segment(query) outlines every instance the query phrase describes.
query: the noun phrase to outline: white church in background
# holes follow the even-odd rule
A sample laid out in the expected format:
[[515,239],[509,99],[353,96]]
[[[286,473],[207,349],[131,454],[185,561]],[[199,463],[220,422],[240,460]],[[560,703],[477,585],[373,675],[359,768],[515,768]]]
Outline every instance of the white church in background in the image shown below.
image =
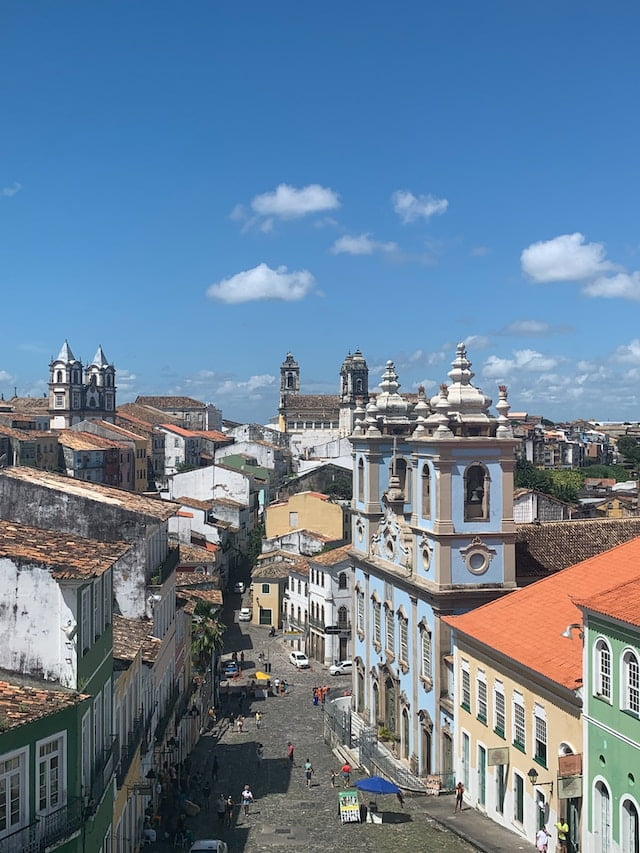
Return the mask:
[[109,363],[100,345],[93,359],[86,367],[74,355],[66,339],[57,357],[50,362],[49,401],[50,427],[54,429],[65,429],[85,419],[99,419],[113,423],[115,421],[116,401],[115,370],[114,365]]

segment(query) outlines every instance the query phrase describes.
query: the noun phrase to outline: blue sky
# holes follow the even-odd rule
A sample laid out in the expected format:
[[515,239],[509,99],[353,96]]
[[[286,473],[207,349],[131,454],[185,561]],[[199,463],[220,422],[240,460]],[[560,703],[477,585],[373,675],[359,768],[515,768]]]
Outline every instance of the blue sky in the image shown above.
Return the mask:
[[404,391],[423,384],[431,395],[444,380],[458,340],[466,340],[478,383],[495,401],[499,382],[508,384],[511,407],[555,418],[640,419],[640,401],[640,230],[639,5],[627,2],[378,2],[158,2],[5,0],[0,7],[0,271],[4,320],[0,348],[0,392],[39,395],[46,390],[49,361],[67,337],[76,356],[90,361],[99,343],[116,366],[119,403],[141,394],[185,394],[213,402],[231,419],[264,421],[277,411],[280,363],[289,350],[300,363],[303,392],[336,393],[342,358],[358,346],[367,359],[374,389],[387,359],[394,360]]

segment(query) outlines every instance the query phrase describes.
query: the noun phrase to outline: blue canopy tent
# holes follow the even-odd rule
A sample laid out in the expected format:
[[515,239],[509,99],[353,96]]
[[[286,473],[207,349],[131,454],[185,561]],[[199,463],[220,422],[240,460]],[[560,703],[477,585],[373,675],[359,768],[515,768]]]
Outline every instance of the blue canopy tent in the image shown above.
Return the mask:
[[355,787],[362,791],[369,793],[378,795],[395,794],[400,793],[400,788],[395,784],[379,776],[371,776],[355,781]]

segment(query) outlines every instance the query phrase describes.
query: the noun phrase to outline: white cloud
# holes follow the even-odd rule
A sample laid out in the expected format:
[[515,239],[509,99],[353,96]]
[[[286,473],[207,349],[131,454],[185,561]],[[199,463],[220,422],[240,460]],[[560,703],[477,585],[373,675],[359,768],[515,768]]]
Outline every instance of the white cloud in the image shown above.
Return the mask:
[[364,233],[357,236],[344,235],[336,240],[330,250],[334,254],[346,253],[353,255],[369,255],[376,251],[391,252],[397,250],[397,244],[394,242],[380,242],[372,239],[369,233]]
[[622,363],[640,364],[640,340],[637,338],[630,341],[629,344],[619,346],[616,350],[613,357],[615,361]]
[[274,191],[255,196],[251,202],[251,209],[260,216],[273,216],[283,219],[299,218],[309,214],[322,212],[337,209],[340,205],[339,196],[335,191],[317,184],[312,184],[299,189],[284,183],[278,186]]
[[12,375],[5,371],[0,369],[0,382],[5,383],[11,382],[14,380],[13,379]]
[[230,277],[213,284],[206,290],[206,295],[210,298],[231,304],[268,299],[286,301],[296,301],[305,297],[311,290],[315,282],[314,276],[307,270],[289,272],[285,265],[274,269],[262,263],[252,269],[240,272]]
[[271,386],[275,383],[275,377],[269,374],[251,375],[247,381],[241,381],[229,379],[217,386],[216,394],[220,396],[239,396],[247,394],[253,395],[258,391]]
[[477,335],[471,335],[464,339],[464,342],[467,348],[475,350],[479,349],[483,349],[489,346],[490,340],[487,336]]
[[444,213],[448,207],[448,200],[444,199],[438,199],[430,194],[417,196],[411,192],[406,190],[397,190],[391,196],[394,210],[400,217],[405,224],[409,223],[421,218],[428,219],[434,215]]
[[22,189],[22,185],[15,181],[12,185],[4,187],[0,190],[0,195],[7,197],[11,197],[18,193]]
[[521,252],[521,264],[523,272],[535,282],[542,283],[557,281],[580,281],[592,278],[604,272],[614,269],[614,265],[606,259],[605,247],[599,243],[587,243],[583,234],[576,232],[572,234],[561,235],[550,240],[533,243]]
[[525,337],[526,336],[543,336],[548,334],[552,331],[550,325],[545,322],[533,320],[523,320],[519,321],[515,321],[506,326],[503,333]]
[[603,276],[588,284],[583,288],[583,292],[587,295],[592,297],[613,298],[622,298],[634,301],[640,301],[640,272],[638,271],[632,273],[622,272],[610,277]]
[[556,359],[546,356],[532,349],[515,350],[512,358],[502,358],[493,355],[488,357],[482,369],[483,375],[490,378],[502,378],[515,371],[542,372],[552,370],[558,363]]

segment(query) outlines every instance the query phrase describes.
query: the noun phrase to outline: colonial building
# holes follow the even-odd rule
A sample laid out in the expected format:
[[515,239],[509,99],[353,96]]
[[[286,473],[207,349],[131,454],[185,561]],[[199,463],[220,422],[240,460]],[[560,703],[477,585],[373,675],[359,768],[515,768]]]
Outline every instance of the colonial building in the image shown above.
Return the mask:
[[97,350],[91,363],[85,367],[74,355],[66,339],[57,357],[50,362],[49,395],[50,425],[52,429],[67,428],[87,418],[102,419],[114,423],[116,403],[115,368],[106,358],[101,346]]
[[355,724],[383,728],[397,743],[397,755],[416,776],[453,771],[453,705],[450,630],[441,623],[441,616],[470,610],[515,588],[513,498],[514,441],[507,414],[506,388],[501,386],[497,417],[488,412],[492,401],[471,383],[473,375],[464,344],[459,344],[447,385],[429,403],[421,391],[414,406],[398,392],[399,382],[392,362],[388,362],[375,401],[355,411],[356,422],[351,438],[354,453],[353,544],[351,555],[355,569],[353,645]]
[[369,402],[368,381],[368,367],[362,354],[358,348],[355,353],[347,355],[340,369],[340,393],[333,395],[309,395],[300,393],[300,366],[289,352],[280,368],[280,399],[278,413],[278,422],[280,431],[290,433],[292,450],[300,450],[343,436],[349,435],[353,427],[355,410],[360,405],[365,405]]

